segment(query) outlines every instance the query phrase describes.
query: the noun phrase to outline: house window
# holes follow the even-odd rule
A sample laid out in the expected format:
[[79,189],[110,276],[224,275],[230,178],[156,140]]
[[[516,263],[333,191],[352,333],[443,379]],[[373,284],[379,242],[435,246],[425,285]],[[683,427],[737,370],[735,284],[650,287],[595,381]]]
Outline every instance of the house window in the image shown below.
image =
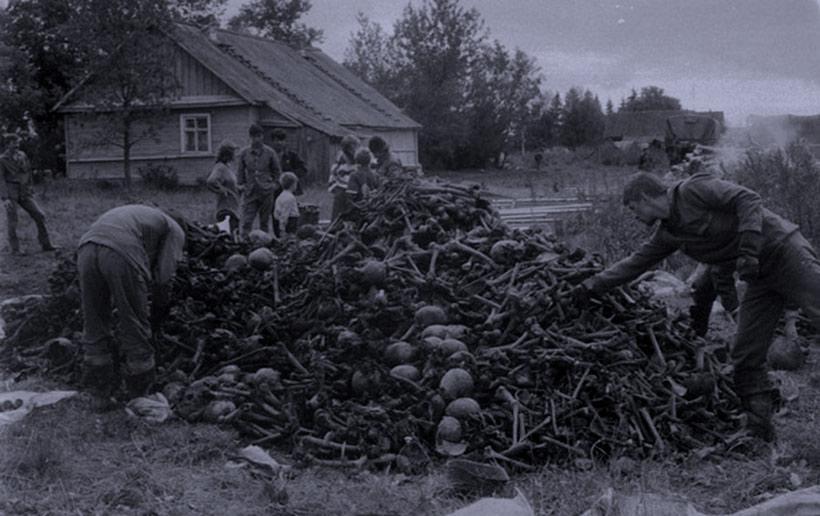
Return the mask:
[[210,114],[185,114],[181,116],[181,145],[183,153],[211,153],[211,135]]

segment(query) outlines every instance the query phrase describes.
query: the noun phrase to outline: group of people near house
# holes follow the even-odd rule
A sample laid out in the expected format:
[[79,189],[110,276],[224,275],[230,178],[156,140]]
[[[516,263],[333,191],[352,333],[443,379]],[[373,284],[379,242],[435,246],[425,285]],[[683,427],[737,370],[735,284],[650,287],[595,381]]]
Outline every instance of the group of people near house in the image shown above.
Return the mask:
[[[820,263],[814,250],[796,225],[765,208],[756,192],[717,177],[706,167],[692,167],[690,176],[678,181],[641,171],[626,182],[622,202],[642,222],[656,227],[653,235],[636,252],[578,284],[572,292],[578,304],[632,280],[678,250],[703,264],[699,282],[709,309],[717,293],[727,293],[723,301],[733,305],[735,276],[747,286],[737,305],[737,334],[731,350],[735,391],[739,397],[752,434],[769,441],[775,437],[772,416],[779,397],[767,374],[766,356],[776,327],[787,305],[799,308],[816,329],[820,330]],[[121,371],[129,396],[144,394],[153,381],[154,358],[149,339],[168,310],[167,286],[184,251],[186,221],[173,213],[138,204],[113,209],[102,215],[80,239],[78,261],[84,320],[84,355],[87,383],[105,400],[122,379],[113,368],[115,353],[123,358]],[[258,217],[260,229],[267,230],[271,216],[278,234],[289,233],[298,214],[295,198],[301,161],[278,146],[272,148],[262,144],[262,129],[252,125],[249,132],[251,144],[239,152],[235,177],[232,168],[234,146],[222,145],[209,183],[218,194],[217,213],[235,216],[242,235],[247,235]],[[371,138],[366,148],[357,137],[343,137],[340,154],[331,167],[329,190],[333,197],[333,219],[342,216],[353,204],[377,190],[381,179],[403,173],[400,165],[381,138]],[[6,208],[11,250],[18,250],[15,230],[17,205],[29,212],[36,223],[43,250],[52,250],[42,213],[31,195],[30,168],[15,139],[7,134],[0,162],[0,198]],[[118,309],[119,340],[112,338],[112,306]],[[706,325],[695,322],[697,334],[705,333]],[[275,142],[285,140],[276,132]]]
[[[267,232],[272,221],[272,233],[278,237],[296,232],[300,214],[296,197],[302,194],[302,183],[307,173],[305,163],[298,154],[286,147],[286,134],[281,128],[273,131],[273,148],[263,144],[264,129],[254,124],[249,129],[250,144],[236,154],[236,146],[229,142],[220,145],[215,165],[206,182],[217,195],[216,218],[220,220],[228,219],[232,230],[239,228],[240,238],[247,238],[257,219],[259,229]],[[341,139],[339,155],[331,166],[328,189],[333,199],[331,220],[335,221],[350,209],[354,204],[374,191],[383,179],[401,175],[404,169],[384,139],[378,136],[371,136],[366,147],[355,135],[347,135]],[[232,165],[235,160],[236,166],[235,172]]]

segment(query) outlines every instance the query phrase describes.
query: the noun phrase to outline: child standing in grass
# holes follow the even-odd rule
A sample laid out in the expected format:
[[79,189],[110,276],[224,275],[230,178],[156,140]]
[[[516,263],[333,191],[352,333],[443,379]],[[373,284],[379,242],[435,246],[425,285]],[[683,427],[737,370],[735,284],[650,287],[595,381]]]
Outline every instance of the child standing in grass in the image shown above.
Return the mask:
[[276,200],[274,210],[274,218],[279,224],[279,234],[282,236],[295,233],[298,227],[299,217],[299,208],[294,193],[298,185],[298,178],[293,172],[284,172],[280,179],[283,190]]
[[217,197],[215,216],[218,223],[228,217],[231,234],[235,232],[239,224],[239,219],[237,213],[239,205],[238,190],[236,174],[230,165],[234,159],[236,147],[232,142],[223,142],[218,149],[216,162],[206,182],[207,186],[216,193]]

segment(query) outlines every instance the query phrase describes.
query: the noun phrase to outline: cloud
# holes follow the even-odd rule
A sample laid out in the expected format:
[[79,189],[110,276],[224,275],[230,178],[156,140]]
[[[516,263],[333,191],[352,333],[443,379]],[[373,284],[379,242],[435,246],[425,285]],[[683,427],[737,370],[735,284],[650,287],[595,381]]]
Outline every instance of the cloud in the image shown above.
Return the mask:
[[[496,0],[460,0],[460,6],[479,10],[492,36],[510,49],[518,47],[536,59],[545,77],[544,89],[563,92],[575,85],[598,93],[602,101],[610,97],[616,104],[634,88],[656,85],[682,100],[685,107],[722,109],[738,124],[749,114],[766,112],[793,113],[820,112],[820,0],[515,0],[507,3]],[[312,9],[302,21],[326,32],[322,50],[341,61],[351,33],[356,30],[355,13],[363,12],[389,32],[409,1],[417,6],[423,0],[314,0]],[[229,14],[247,0],[228,0]]]
[[633,78],[636,72],[633,63],[619,55],[590,52],[574,52],[557,49],[549,49],[532,54],[539,64],[546,79],[552,89],[564,90],[574,86],[588,87],[594,84],[612,89],[624,86]]

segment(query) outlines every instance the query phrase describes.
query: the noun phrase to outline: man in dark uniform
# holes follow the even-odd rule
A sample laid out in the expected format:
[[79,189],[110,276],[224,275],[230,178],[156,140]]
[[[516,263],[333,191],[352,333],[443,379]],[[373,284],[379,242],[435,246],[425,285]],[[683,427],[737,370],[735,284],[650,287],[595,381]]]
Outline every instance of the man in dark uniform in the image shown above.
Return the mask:
[[[303,194],[302,185],[307,176],[307,169],[305,163],[297,153],[287,147],[287,133],[283,130],[278,128],[273,130],[272,135],[272,147],[276,152],[280,162],[282,172],[292,172],[297,178],[297,183],[293,195],[298,196]],[[276,219],[274,211],[271,213],[274,234],[278,237],[282,236],[280,229],[281,223]]]
[[658,225],[652,237],[631,255],[585,281],[573,291],[578,301],[584,301],[592,294],[599,293],[634,279],[663,259],[678,250],[704,264],[733,269],[748,286],[739,308],[736,341],[731,353],[734,366],[734,388],[747,415],[747,426],[751,433],[766,440],[774,440],[774,429],[771,419],[778,393],[769,382],[766,366],[767,353],[776,327],[787,303],[799,306],[815,328],[820,329],[820,264],[814,250],[795,225],[763,207],[758,194],[744,187],[718,179],[708,173],[698,173],[669,187],[652,174],[640,173],[630,179],[624,189],[623,202],[643,223]]
[[16,228],[18,223],[17,210],[18,205],[26,211],[36,224],[39,242],[43,251],[52,251],[56,248],[52,244],[45,223],[45,214],[33,198],[33,176],[30,163],[25,153],[19,149],[19,136],[13,133],[7,133],[1,138],[5,149],[0,156],[0,199],[6,211],[7,227],[7,235],[10,249],[13,254],[21,254]]
[[299,180],[294,195],[299,195],[303,194],[302,185],[306,179],[307,173],[307,168],[304,162],[296,152],[287,147],[287,135],[285,131],[281,129],[275,129],[272,133],[272,147],[277,153],[280,163],[283,172],[291,172],[295,174]]

